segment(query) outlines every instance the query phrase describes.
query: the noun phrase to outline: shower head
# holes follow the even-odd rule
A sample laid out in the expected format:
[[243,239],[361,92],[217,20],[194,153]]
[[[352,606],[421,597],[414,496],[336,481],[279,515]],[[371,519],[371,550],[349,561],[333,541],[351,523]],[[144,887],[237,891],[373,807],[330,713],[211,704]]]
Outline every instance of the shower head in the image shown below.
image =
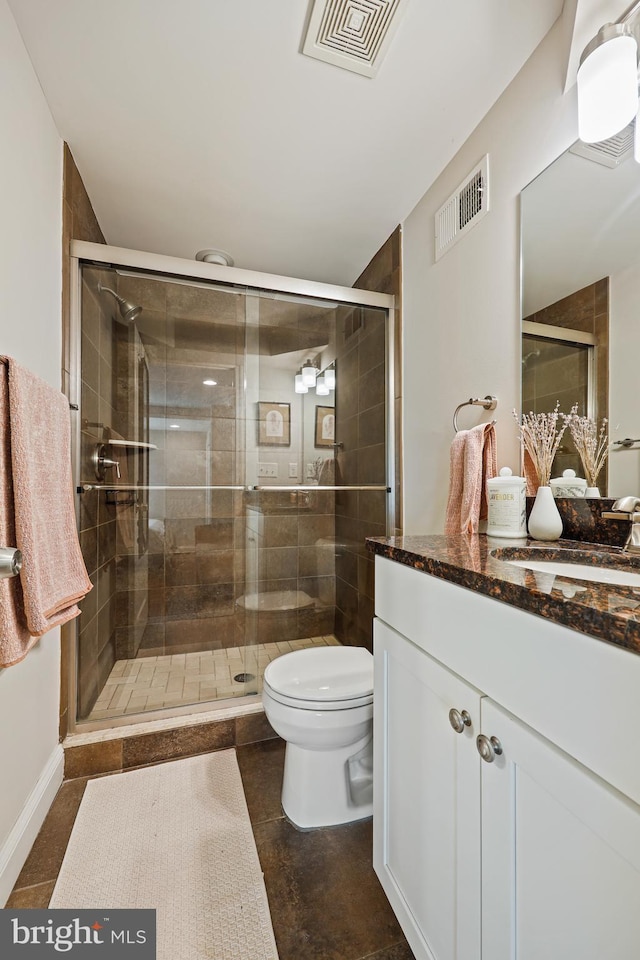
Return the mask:
[[107,292],[111,294],[118,303],[121,316],[125,322],[133,323],[142,311],[142,307],[134,304],[126,300],[111,289],[102,285],[99,280],[97,287],[98,292]]

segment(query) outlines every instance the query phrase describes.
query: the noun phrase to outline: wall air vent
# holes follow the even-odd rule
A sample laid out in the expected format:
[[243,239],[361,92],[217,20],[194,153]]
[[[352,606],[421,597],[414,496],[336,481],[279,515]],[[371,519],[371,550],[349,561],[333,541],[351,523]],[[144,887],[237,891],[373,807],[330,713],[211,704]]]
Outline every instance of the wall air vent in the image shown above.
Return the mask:
[[313,6],[302,49],[304,55],[327,62],[367,77],[374,77],[381,62],[408,0],[314,0]]
[[600,142],[587,144],[579,140],[569,149],[572,153],[610,168],[615,168],[631,155],[633,148],[635,121],[632,121],[627,127],[612,137]]
[[436,261],[470,230],[489,210],[489,175],[488,154],[480,162],[438,211],[435,218],[435,257]]

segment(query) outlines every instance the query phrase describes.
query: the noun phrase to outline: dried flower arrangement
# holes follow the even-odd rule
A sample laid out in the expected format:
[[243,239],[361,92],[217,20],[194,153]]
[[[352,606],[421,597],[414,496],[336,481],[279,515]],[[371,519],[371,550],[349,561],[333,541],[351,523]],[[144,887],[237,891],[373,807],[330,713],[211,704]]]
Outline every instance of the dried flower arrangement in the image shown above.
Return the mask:
[[607,430],[607,419],[602,420],[599,431],[596,420],[577,414],[578,405],[576,403],[572,408],[569,415],[562,415],[569,429],[576,448],[581,460],[588,486],[593,488],[597,487],[597,478],[606,460],[609,450],[609,446]]
[[537,474],[539,486],[549,486],[553,461],[563,435],[567,426],[568,416],[559,413],[559,400],[551,413],[523,413],[521,421],[514,409],[513,414],[519,428],[519,436],[521,443],[529,455]]

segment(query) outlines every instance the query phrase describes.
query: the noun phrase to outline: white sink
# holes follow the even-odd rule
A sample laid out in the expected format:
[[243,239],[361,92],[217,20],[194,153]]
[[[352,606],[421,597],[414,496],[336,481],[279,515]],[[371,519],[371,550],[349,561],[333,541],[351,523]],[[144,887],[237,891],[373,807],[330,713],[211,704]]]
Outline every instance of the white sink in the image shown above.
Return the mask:
[[527,559],[523,560],[513,560],[509,559],[504,562],[538,572],[550,574],[572,579],[578,579],[624,586],[640,587],[640,572],[636,572],[626,569],[603,567],[593,565],[576,563],[568,561]]

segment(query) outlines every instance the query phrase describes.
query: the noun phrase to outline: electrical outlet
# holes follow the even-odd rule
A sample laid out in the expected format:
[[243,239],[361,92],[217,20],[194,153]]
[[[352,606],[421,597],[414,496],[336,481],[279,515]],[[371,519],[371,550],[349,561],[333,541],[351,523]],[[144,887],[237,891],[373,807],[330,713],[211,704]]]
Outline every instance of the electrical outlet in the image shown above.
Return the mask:
[[298,466],[296,462],[289,462],[289,478],[294,479],[298,479]]
[[258,467],[258,478],[278,478],[278,467],[277,463],[259,462]]

